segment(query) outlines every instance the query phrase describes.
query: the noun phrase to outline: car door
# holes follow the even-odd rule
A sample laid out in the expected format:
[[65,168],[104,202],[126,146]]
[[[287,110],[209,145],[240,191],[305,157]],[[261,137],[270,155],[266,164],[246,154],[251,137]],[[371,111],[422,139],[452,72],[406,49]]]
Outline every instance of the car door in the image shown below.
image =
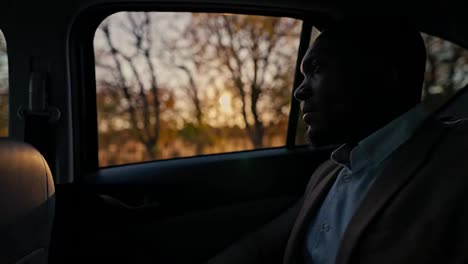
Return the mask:
[[312,150],[305,145],[303,124],[298,122],[299,103],[291,98],[293,90],[302,80],[299,71],[300,60],[316,33],[310,19],[304,20],[301,14],[276,11],[270,12],[230,7],[189,6],[101,5],[82,11],[73,23],[69,42],[70,70],[73,118],[74,177],[70,183],[57,185],[57,213],[51,255],[51,263],[81,263],[91,259],[111,263],[202,263],[243,236],[265,224],[294,203],[300,196],[311,173],[330,154],[330,149]]

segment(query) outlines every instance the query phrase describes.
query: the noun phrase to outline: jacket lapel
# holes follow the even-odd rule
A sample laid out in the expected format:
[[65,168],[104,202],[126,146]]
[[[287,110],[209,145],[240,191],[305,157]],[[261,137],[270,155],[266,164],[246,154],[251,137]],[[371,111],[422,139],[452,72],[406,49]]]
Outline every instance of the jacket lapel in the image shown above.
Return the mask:
[[336,260],[336,264],[345,264],[349,262],[352,252],[361,236],[371,221],[399,191],[422,167],[427,161],[434,149],[443,138],[447,128],[434,119],[430,118],[419,130],[420,131],[405,144],[392,156],[386,167],[377,179],[363,200],[360,206],[351,220],[344,234]]
[[329,190],[333,184],[337,176],[339,171],[342,167],[329,161],[327,161],[326,167],[314,173],[304,195],[303,205],[297,217],[289,238],[284,257],[284,263],[297,263],[297,258],[301,256],[300,251],[304,238],[304,234],[312,216],[315,214]]

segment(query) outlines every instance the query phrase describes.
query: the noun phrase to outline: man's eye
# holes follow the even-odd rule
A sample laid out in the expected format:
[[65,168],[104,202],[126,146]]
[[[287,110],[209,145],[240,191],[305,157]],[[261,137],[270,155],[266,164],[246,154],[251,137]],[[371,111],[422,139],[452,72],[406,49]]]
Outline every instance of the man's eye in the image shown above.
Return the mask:
[[319,71],[322,69],[321,65],[317,64],[313,64],[311,68],[312,68],[312,72],[315,73],[321,72]]

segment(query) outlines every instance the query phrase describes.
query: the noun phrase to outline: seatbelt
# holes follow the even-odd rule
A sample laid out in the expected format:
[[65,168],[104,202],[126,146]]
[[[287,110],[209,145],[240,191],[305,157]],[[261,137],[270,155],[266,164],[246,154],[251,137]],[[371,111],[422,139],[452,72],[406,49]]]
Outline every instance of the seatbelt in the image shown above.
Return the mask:
[[24,121],[25,125],[24,141],[32,145],[43,155],[50,166],[52,173],[54,173],[55,155],[55,144],[52,142],[56,142],[55,125],[59,120],[61,116],[60,110],[57,107],[49,105],[48,98],[48,74],[44,72],[31,72],[29,81],[28,94],[28,101],[27,105],[22,105],[18,111],[18,116]]

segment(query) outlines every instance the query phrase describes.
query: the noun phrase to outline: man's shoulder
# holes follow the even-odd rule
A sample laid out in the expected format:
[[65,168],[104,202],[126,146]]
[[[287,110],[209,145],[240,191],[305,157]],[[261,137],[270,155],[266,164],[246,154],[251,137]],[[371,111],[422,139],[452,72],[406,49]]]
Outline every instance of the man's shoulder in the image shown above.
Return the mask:
[[468,163],[466,163],[462,157],[466,152],[468,148],[468,118],[463,119],[459,119],[442,123],[446,127],[447,131],[445,138],[442,140],[441,145],[436,151],[439,151],[438,156],[442,157],[443,155],[456,156],[457,160],[466,164],[468,168]]
[[[449,117],[431,117],[426,120],[412,136],[404,145],[408,145],[421,144],[425,145],[427,144],[436,146],[442,144],[450,144],[457,140],[460,144],[460,148],[463,145],[468,144],[468,118],[458,119],[453,118]],[[433,148],[432,151],[441,151],[441,148]]]
[[[432,169],[424,170],[425,174],[440,174],[442,168],[446,177],[455,177],[466,174],[463,173],[468,169],[468,163],[463,159],[468,149],[468,119],[454,119],[450,120],[444,119],[434,119],[436,122],[422,128],[423,129],[413,137],[426,140],[413,140],[407,143],[413,146],[410,149],[414,151],[404,153],[409,160],[416,159],[418,155],[424,156],[424,166]],[[463,176],[461,179],[466,183],[466,177]],[[432,137],[425,135],[432,134],[437,135]],[[426,144],[426,148],[421,146]],[[425,150],[424,152],[420,150]]]
[[443,118],[443,119],[439,121],[446,127],[451,130],[463,132],[466,132],[468,129],[468,118],[462,118],[458,119],[450,118]]
[[466,149],[468,142],[468,118],[462,118],[460,119],[453,119],[449,120],[445,119],[439,120],[440,124],[445,128],[447,132],[444,138],[441,143],[446,144],[453,145],[453,148],[461,148]]

